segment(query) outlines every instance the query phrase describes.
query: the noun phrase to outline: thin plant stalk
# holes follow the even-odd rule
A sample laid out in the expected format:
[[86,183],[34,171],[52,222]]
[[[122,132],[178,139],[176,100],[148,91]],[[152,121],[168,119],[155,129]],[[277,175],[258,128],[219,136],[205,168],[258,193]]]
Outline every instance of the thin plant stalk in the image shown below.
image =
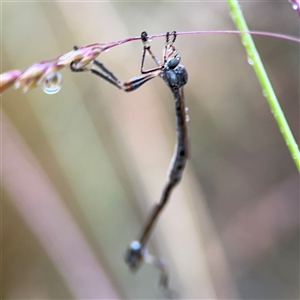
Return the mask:
[[[35,63],[28,67],[22,70],[11,70],[0,74],[0,94],[8,88],[14,85],[15,88],[21,88],[24,93],[42,83],[45,92],[49,94],[54,94],[60,90],[62,79],[60,72],[62,68],[69,67],[72,62],[73,64],[73,72],[75,68],[82,70],[91,63],[103,52],[109,49],[123,44],[129,42],[135,41],[140,39],[140,37],[131,37],[126,39],[105,43],[96,43],[80,47],[81,48],[75,47],[74,50],[56,57]],[[189,35],[212,34],[239,34],[246,33],[254,35],[268,36],[300,43],[300,38],[278,33],[258,31],[222,30],[202,30],[200,31],[189,31],[177,32],[177,35]],[[151,39],[165,36],[165,34],[157,34],[155,35],[149,36]],[[84,69],[88,71],[92,70]]]
[[[248,56],[248,60],[254,69],[254,70],[262,88],[263,94],[266,98],[269,104],[272,113],[277,123],[297,168],[300,173],[300,154],[298,146],[289,127],[271,84],[269,80],[266,72],[262,63],[258,52],[257,51],[251,35],[247,33],[240,33],[241,41],[244,46]],[[249,31],[241,9],[237,0],[227,0],[231,13],[232,18],[235,24],[237,29],[243,32],[247,32]]]

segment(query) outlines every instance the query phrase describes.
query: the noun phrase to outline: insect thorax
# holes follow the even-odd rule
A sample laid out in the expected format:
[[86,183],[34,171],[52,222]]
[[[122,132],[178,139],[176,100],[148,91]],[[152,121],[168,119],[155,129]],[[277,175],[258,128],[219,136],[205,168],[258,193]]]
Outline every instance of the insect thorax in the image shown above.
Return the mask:
[[161,75],[162,78],[171,89],[177,88],[177,89],[186,84],[188,79],[188,75],[186,70],[184,66],[182,65],[177,65],[176,67],[172,69],[168,67],[165,67],[162,72]]

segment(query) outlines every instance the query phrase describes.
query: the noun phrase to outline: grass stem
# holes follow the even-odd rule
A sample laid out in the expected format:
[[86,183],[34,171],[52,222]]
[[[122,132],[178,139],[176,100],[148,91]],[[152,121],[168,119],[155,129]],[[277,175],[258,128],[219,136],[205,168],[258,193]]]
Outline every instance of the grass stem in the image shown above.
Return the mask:
[[[284,115],[268,77],[254,43],[252,38],[250,34],[246,33],[241,33],[240,35],[242,43],[246,50],[248,58],[248,62],[252,65],[262,88],[263,94],[266,98],[269,104],[272,113],[279,127],[279,129],[283,136],[285,142],[289,150],[297,168],[300,173],[300,155],[298,146],[295,140],[287,122]],[[249,31],[241,9],[237,0],[227,0],[231,13],[232,18],[238,30],[246,32]]]

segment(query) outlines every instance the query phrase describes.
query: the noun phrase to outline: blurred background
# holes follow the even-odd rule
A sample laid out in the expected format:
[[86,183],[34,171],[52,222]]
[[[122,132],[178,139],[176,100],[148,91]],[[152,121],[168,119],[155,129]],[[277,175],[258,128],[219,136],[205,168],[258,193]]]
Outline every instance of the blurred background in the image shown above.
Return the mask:
[[[101,79],[86,73],[73,73],[66,69],[62,71],[64,81],[61,92],[47,96],[39,86],[25,94],[12,88],[2,94],[2,159],[3,167],[2,190],[2,299],[160,299],[166,297],[158,287],[159,271],[150,265],[144,265],[135,275],[128,270],[123,258],[126,247],[138,234],[151,208],[159,199],[175,144],[175,120],[173,99],[165,83],[157,77],[132,93],[124,93]],[[299,299],[299,180],[298,173],[253,71],[249,64],[238,35],[180,35],[175,44],[188,71],[189,81],[184,90],[190,118],[189,127],[191,154],[182,182],[175,190],[153,233],[148,251],[162,258],[169,267],[171,288],[182,299]],[[151,35],[171,31],[234,29],[226,1],[212,2],[21,2],[2,2],[2,72],[26,67],[33,63],[68,52],[75,45],[81,46],[98,42],[108,42],[138,35],[145,30]],[[285,115],[299,144],[299,44],[269,37],[254,36],[254,40]],[[276,32],[299,36],[299,18],[287,1],[242,2],[243,12],[250,29]],[[138,41],[122,45],[100,55],[99,59],[124,81],[139,74],[142,44]],[[161,58],[164,38],[152,41],[153,51]]]

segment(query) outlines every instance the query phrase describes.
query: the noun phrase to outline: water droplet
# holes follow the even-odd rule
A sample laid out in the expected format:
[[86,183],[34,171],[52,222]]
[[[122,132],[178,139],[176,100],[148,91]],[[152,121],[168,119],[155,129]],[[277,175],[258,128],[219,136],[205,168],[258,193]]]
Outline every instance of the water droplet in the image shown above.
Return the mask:
[[242,44],[245,46],[249,45],[248,44],[247,38],[244,36],[242,38]]
[[250,65],[253,65],[255,63],[253,61],[249,56],[247,60]]
[[273,112],[274,118],[277,118],[278,116],[278,112],[274,111],[276,112]]
[[57,93],[61,89],[62,83],[62,77],[61,73],[57,72],[49,72],[43,79],[42,83],[43,87],[43,91],[48,94],[53,94]]
[[289,145],[290,144],[289,140],[286,140],[286,145]]
[[185,107],[185,121],[188,122],[190,121],[190,118],[188,113],[189,109],[188,107]]
[[297,3],[294,3],[292,6],[293,10],[298,10],[299,7]]
[[292,154],[293,159],[297,159],[297,154]]
[[105,52],[109,52],[110,49],[109,48],[105,50],[103,51]]
[[284,132],[284,128],[282,127],[280,127],[280,132],[283,133]]
[[268,96],[268,94],[266,90],[264,89],[262,92],[263,96],[266,97]]

